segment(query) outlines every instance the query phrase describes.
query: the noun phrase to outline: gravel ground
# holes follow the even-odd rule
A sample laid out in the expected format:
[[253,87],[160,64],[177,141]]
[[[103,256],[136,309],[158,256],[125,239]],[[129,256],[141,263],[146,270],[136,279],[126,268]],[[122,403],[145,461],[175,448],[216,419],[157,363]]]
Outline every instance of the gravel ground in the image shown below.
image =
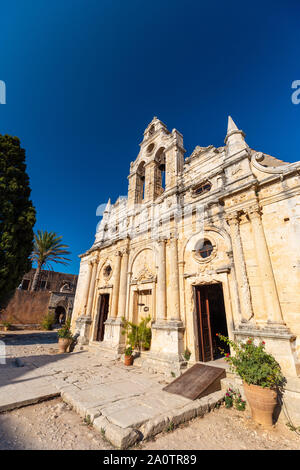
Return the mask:
[[[148,450],[221,450],[225,449],[290,450],[300,450],[300,436],[288,429],[284,423],[277,423],[273,429],[266,431],[254,423],[249,417],[249,411],[240,412],[233,409],[228,410],[224,406],[206,415],[202,418],[198,418],[170,432],[166,432],[156,436],[153,440],[139,444],[134,448]],[[59,398],[0,414],[0,450],[21,450],[25,449],[42,450],[54,450],[72,449],[76,450],[113,449],[111,445],[97,432],[83,421],[72,409]],[[0,339],[5,339],[7,356],[11,358],[42,354],[52,354],[56,349],[57,336],[55,332],[31,332],[25,331],[12,334],[0,335]]]
[[[222,407],[221,408],[176,429],[171,432],[166,432],[158,435],[153,440],[137,445],[134,449],[143,450],[300,450],[300,436],[290,430],[283,424],[277,424],[275,428],[269,431],[265,431],[251,421],[247,412],[240,412]],[[66,404],[60,399],[54,399],[42,403],[25,407],[9,412],[0,414],[0,450],[109,450],[114,449],[93,427],[88,425]]]

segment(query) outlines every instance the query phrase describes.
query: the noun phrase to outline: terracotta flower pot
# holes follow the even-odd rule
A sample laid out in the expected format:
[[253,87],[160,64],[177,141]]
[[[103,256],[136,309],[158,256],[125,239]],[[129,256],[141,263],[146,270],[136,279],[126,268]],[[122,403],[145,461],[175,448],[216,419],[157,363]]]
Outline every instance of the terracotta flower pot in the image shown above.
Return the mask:
[[131,366],[133,363],[133,358],[132,354],[131,356],[126,356],[125,354],[124,359],[124,364],[127,366]]
[[264,426],[273,426],[273,413],[277,403],[277,391],[267,388],[263,388],[259,386],[255,385],[249,385],[243,382],[244,390],[247,400],[251,409],[252,415],[253,420],[258,423]]
[[65,353],[70,345],[72,340],[68,338],[59,338],[58,343],[59,352],[61,353]]

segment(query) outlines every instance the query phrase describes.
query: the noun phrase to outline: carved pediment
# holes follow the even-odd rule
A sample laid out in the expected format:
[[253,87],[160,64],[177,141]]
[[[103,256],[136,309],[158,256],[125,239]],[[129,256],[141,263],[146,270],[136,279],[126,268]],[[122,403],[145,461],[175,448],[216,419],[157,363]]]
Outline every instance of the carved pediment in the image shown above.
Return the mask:
[[132,278],[132,282],[136,283],[143,282],[153,282],[155,279],[155,274],[153,274],[149,268],[145,265],[137,274],[137,275]]

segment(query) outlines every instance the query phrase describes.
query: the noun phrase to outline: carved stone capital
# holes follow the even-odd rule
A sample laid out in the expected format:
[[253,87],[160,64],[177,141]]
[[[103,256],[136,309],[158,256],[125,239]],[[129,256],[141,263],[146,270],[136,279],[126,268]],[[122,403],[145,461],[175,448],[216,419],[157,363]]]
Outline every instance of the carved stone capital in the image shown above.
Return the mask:
[[262,214],[262,210],[261,210],[260,206],[255,204],[256,205],[251,206],[245,210],[246,213],[250,220],[253,219],[260,219]]
[[238,225],[239,223],[239,213],[236,211],[225,215],[226,220],[229,226],[234,225]]

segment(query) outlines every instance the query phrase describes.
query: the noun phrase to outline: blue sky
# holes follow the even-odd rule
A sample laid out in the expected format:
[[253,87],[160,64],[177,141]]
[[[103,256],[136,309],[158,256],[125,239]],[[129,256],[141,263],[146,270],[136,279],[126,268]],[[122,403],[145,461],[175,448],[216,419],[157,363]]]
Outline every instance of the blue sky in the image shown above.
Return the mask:
[[140,0],[11,0],[1,4],[0,29],[0,79],[6,82],[8,103],[0,106],[0,132],[19,136],[27,154],[27,166],[32,188],[32,198],[37,211],[36,229],[54,231],[61,235],[72,251],[72,262],[68,267],[54,266],[56,270],[77,274],[79,267],[79,255],[92,245],[97,222],[96,207],[111,197],[113,202],[118,196],[127,194],[127,178],[130,162],[136,158],[144,129],[154,116],[159,117],[171,131],[174,127],[183,133],[187,157],[196,146],[223,145],[229,113],[246,135],[247,142],[251,147],[288,161],[299,161],[300,133],[300,105],[291,104],[292,82],[300,78],[299,44],[300,1],[225,1],[205,2],[194,0],[152,0],[148,2]]

